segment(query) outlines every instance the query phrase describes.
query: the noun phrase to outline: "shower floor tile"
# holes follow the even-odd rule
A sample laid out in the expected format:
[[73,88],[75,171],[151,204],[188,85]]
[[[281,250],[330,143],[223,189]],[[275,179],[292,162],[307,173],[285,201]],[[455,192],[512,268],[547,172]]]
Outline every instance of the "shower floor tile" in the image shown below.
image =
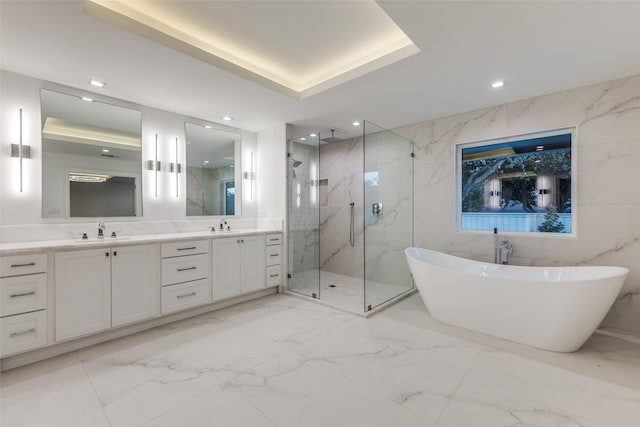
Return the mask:
[[314,293],[319,294],[318,299],[327,304],[358,313],[364,313],[367,305],[377,306],[408,290],[407,286],[378,282],[367,279],[366,289],[362,278],[353,277],[326,271],[320,271],[320,287],[318,291],[318,270],[309,270],[299,273],[294,273],[289,281],[289,290],[303,295],[310,296]]

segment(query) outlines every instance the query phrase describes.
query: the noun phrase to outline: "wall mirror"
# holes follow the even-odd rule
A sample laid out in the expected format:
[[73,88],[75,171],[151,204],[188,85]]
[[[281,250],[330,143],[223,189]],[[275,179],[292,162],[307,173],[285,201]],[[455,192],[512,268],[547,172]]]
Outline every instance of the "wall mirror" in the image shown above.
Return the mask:
[[241,134],[232,131],[217,129],[209,126],[185,122],[186,143],[187,183],[187,197],[186,216],[231,215],[240,215],[241,197],[241,164],[240,160]]
[[142,215],[141,166],[141,113],[135,110],[93,100],[87,97],[77,96],[41,89],[42,159],[42,218],[89,217],[126,217]]

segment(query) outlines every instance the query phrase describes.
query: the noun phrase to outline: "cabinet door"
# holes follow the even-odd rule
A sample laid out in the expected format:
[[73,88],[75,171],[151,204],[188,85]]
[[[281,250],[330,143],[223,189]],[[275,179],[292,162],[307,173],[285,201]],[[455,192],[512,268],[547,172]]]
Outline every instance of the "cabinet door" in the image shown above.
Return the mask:
[[240,245],[241,251],[241,281],[242,285],[241,290],[244,293],[265,288],[266,284],[265,269],[265,235],[259,236],[251,236],[241,238],[242,242]]
[[240,239],[232,238],[226,238],[224,239],[213,239],[212,244],[212,294],[214,302],[215,301],[241,294],[241,289],[240,268],[241,264],[240,257]]
[[110,265],[110,249],[90,249],[81,251],[61,252],[55,254],[55,320],[55,340],[60,341],[111,328],[111,288]]
[[112,326],[118,326],[154,317],[159,314],[159,310],[158,255],[155,244],[141,245],[112,248],[111,270],[112,298]]

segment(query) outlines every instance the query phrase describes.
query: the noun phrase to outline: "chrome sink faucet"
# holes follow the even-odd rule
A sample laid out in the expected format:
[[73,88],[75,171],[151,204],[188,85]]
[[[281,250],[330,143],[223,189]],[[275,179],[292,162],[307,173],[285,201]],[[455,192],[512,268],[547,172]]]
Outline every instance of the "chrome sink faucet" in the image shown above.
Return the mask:
[[106,228],[106,226],[104,222],[100,222],[98,225],[98,234],[97,238],[100,239],[104,239],[104,231]]
[[231,231],[231,228],[226,219],[227,218],[221,218],[220,221],[219,227],[220,231],[224,231],[226,227],[227,232],[228,231]]

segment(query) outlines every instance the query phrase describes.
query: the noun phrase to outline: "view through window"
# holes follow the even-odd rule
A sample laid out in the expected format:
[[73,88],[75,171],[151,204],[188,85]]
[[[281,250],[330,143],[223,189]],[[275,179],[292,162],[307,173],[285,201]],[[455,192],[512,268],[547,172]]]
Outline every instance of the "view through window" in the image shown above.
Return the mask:
[[458,152],[459,230],[491,230],[495,227],[502,231],[560,233],[572,233],[572,184],[572,148],[575,135],[575,128],[561,130],[459,145]]

